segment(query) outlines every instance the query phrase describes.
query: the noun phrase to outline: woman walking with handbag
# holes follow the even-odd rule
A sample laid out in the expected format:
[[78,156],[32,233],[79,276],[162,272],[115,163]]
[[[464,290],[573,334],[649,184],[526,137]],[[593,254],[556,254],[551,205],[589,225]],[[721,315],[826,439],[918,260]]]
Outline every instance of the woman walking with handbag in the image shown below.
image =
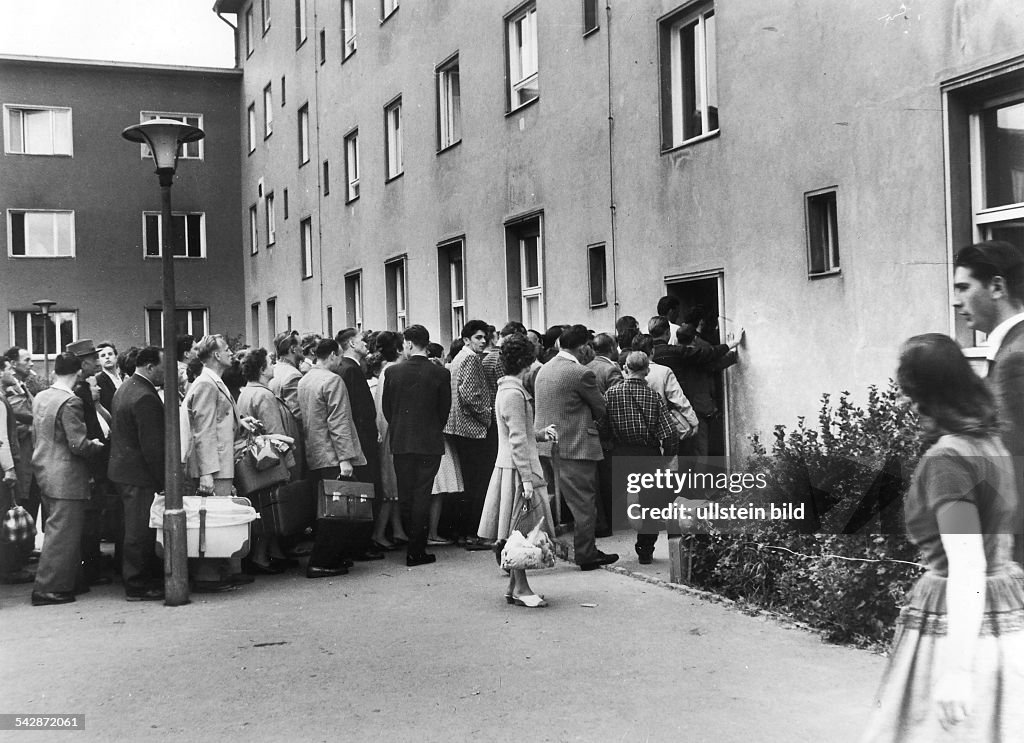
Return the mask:
[[[505,375],[499,379],[495,408],[498,438],[498,452],[494,470],[489,482],[478,532],[479,537],[489,540],[506,540],[514,529],[526,534],[537,525],[553,539],[552,520],[545,482],[537,450],[537,441],[557,441],[557,433],[553,425],[535,432],[532,397],[524,385],[537,354],[534,344],[521,334],[517,333],[507,337],[501,347],[500,358]],[[532,608],[545,607],[548,603],[529,586],[525,569],[512,569],[505,598],[507,603]]]
[[996,743],[1019,740],[1024,722],[1024,707],[1020,706],[1024,683],[1024,573],[1010,558],[1014,532],[1019,532],[1013,461],[1000,439],[993,399],[983,380],[975,375],[957,344],[946,335],[930,334],[910,338],[902,349],[897,377],[903,392],[916,404],[921,420],[934,443],[918,463],[904,505],[907,534],[923,553],[929,568],[912,589],[897,621],[894,643],[879,695],[877,709],[862,740],[866,743],[889,741],[982,741]]

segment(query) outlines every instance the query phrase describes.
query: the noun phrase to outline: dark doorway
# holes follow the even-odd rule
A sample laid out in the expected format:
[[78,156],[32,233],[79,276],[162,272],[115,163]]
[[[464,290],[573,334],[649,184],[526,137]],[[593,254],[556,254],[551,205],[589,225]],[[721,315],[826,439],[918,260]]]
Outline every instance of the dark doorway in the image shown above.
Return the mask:
[[[707,320],[703,337],[712,344],[721,343],[721,317],[720,275],[713,275],[698,278],[666,282],[666,294],[677,297],[681,303],[680,313],[677,322],[681,322],[694,311],[700,311]],[[717,372],[713,395],[714,401],[718,412],[709,420],[709,432],[708,453],[710,457],[724,457],[727,453],[727,426],[728,414],[724,372]]]

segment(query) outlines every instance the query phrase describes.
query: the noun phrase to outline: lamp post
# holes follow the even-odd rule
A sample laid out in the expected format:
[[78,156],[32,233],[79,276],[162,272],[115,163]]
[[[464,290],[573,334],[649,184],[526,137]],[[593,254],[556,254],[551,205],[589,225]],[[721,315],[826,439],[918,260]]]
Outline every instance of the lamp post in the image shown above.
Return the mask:
[[[43,318],[43,345],[44,367],[44,375],[43,379],[44,383],[48,383],[49,372],[48,359],[48,351],[47,328],[50,310],[56,301],[45,299],[33,301],[33,305],[37,306]],[[57,344],[59,351],[59,340]]]
[[146,144],[154,159],[162,195],[161,234],[163,301],[164,404],[165,468],[164,561],[165,583],[165,605],[176,606],[189,603],[187,566],[187,529],[182,497],[181,479],[176,346],[176,306],[171,222],[171,189],[180,145],[202,139],[205,135],[202,130],[174,120],[158,118],[125,128],[121,135],[129,141]]

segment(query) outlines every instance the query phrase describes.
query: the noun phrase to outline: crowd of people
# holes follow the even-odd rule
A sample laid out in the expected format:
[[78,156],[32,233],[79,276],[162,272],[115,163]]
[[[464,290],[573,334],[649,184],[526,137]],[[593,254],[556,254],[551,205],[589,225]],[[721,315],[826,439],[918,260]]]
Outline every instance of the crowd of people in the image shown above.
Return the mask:
[[[614,336],[577,325],[556,325],[541,333],[512,320],[499,330],[481,319],[468,322],[446,353],[419,324],[400,332],[343,330],[333,338],[288,331],[275,337],[272,348],[231,349],[222,335],[178,338],[177,379],[166,385],[161,348],[134,348],[119,354],[112,343],[80,338],[56,357],[50,380],[40,379],[28,350],[14,346],[3,356],[3,463],[5,480],[18,503],[37,518],[45,536],[40,556],[27,545],[2,547],[0,581],[33,583],[33,605],[69,603],[92,586],[120,577],[128,600],[161,600],[163,575],[149,518],[153,497],[164,490],[164,393],[176,387],[181,409],[183,475],[187,494],[229,496],[235,493],[236,460],[253,433],[281,434],[294,442],[287,459],[288,481],[316,488],[321,481],[352,479],[375,486],[374,523],[364,525],[314,518],[305,532],[286,536],[255,528],[247,559],[190,559],[192,591],[228,591],[262,576],[301,566],[297,558],[308,555],[307,578],[343,576],[357,561],[378,560],[403,545],[410,568],[435,562],[431,547],[457,545],[471,551],[499,550],[513,528],[525,533],[537,525],[554,538],[557,520],[573,526],[575,564],[587,571],[619,559],[598,549],[595,540],[612,534],[611,457],[614,453],[707,456],[707,426],[715,411],[712,390],[718,370],[736,361],[739,338],[728,345],[717,343],[715,323],[699,306],[679,321],[679,300],[665,296],[644,331],[634,317],[619,318]],[[520,570],[512,570],[506,600],[524,606],[544,606]],[[636,547],[641,563],[652,560],[656,535],[638,535]],[[117,543],[114,561],[103,557],[101,536]]]

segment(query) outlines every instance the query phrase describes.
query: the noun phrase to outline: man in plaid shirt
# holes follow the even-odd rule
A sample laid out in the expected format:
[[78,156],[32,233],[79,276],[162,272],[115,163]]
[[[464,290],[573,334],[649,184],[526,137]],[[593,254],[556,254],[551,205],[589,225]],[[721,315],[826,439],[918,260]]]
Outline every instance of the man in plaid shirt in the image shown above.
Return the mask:
[[[659,457],[656,461],[660,467],[660,456],[671,457],[677,450],[679,435],[668,409],[661,397],[648,386],[645,379],[649,370],[649,358],[644,352],[634,351],[627,356],[625,364],[626,377],[622,382],[609,388],[606,394],[607,414],[605,422],[615,446],[613,455],[621,457]],[[646,522],[637,536],[635,548],[641,564],[651,564],[660,524]],[[665,499],[660,494],[644,492],[641,496],[640,505],[646,507],[662,506]]]

